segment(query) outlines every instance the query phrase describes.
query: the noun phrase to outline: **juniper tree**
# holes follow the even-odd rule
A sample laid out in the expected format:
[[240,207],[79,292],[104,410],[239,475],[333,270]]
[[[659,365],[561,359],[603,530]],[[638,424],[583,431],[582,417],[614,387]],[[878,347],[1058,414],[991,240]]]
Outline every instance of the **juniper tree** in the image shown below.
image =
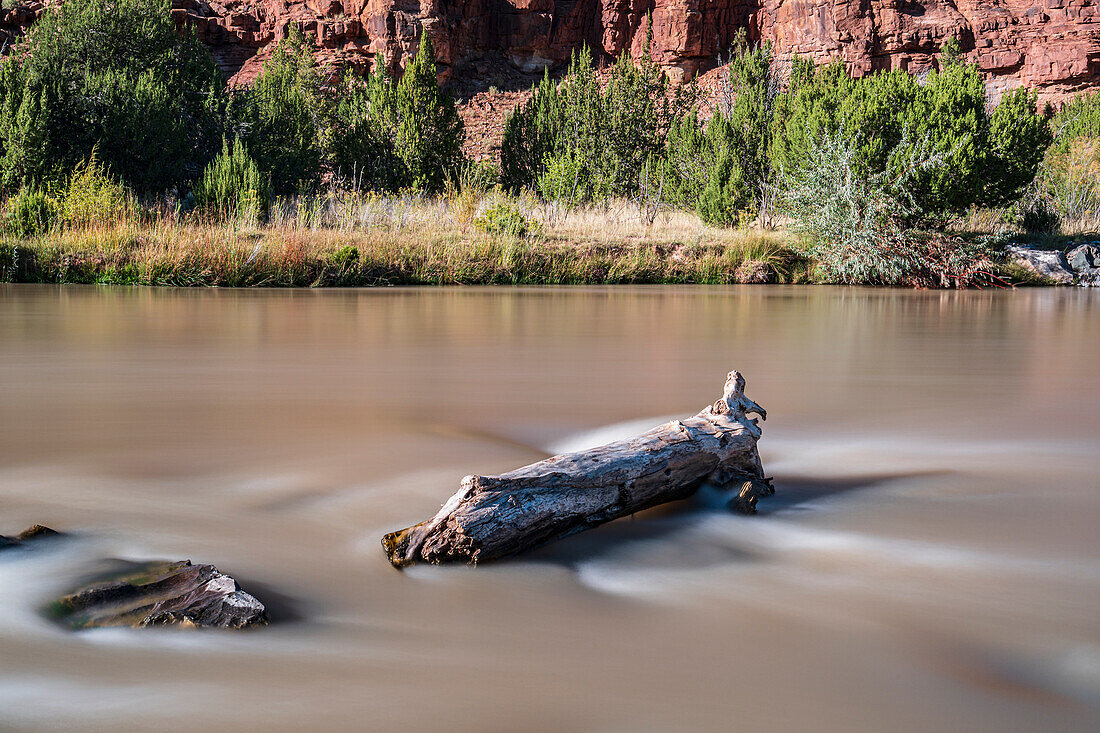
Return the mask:
[[224,102],[223,83],[208,53],[189,30],[178,31],[170,13],[170,0],[90,0],[48,8],[9,55],[0,62],[0,186],[10,189],[30,180],[61,180],[96,148],[100,161],[127,184],[142,192],[159,191],[182,184],[198,173],[215,152],[215,142],[220,136],[220,111]]
[[590,51],[585,47],[573,55],[565,77],[554,83],[546,74],[526,104],[508,118],[502,143],[502,179],[509,188],[537,188],[544,196],[565,191],[578,200],[600,200],[612,197],[630,197],[637,194],[664,154],[665,141],[674,120],[695,101],[691,90],[677,89],[670,94],[666,77],[646,53],[637,63],[624,53],[611,69],[603,87],[596,75]]
[[430,191],[441,191],[448,177],[457,173],[463,162],[464,127],[452,98],[438,88],[434,48],[426,33],[422,33],[418,51],[399,81],[393,96],[394,110],[381,109],[381,116],[392,127],[397,156],[403,161],[411,186]]
[[[811,149],[826,135],[842,134],[854,144],[853,168],[859,176],[883,175],[887,184],[904,172],[909,181],[906,196],[912,198],[909,224],[934,225],[972,205],[996,205],[1017,194],[1034,176],[1042,152],[1050,140],[1046,121],[1036,112],[1034,96],[1022,91],[1008,94],[991,114],[987,106],[985,88],[976,66],[949,52],[939,68],[922,80],[903,71],[881,72],[857,79],[849,77],[840,61],[810,69],[805,62],[798,62],[789,89],[778,98],[770,153],[773,168],[795,172],[808,161]],[[918,160],[926,161],[914,172],[912,163]]]
[[230,112],[237,137],[244,141],[260,170],[269,175],[273,194],[287,194],[310,190],[320,183],[323,170],[322,132],[327,119],[326,100],[322,90],[323,77],[314,59],[312,42],[293,26],[287,37],[278,43],[251,88],[238,88],[233,95]]

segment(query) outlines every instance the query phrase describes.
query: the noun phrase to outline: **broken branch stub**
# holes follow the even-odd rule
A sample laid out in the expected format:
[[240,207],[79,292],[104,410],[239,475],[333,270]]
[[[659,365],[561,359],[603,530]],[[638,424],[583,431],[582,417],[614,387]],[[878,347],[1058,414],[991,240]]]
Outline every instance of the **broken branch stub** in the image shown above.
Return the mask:
[[691,418],[671,421],[636,437],[584,451],[559,455],[497,476],[466,476],[460,488],[432,519],[384,536],[381,542],[392,564],[398,568],[419,562],[482,562],[518,553],[663,503],[688,497],[706,482],[734,493],[729,507],[747,513],[754,512],[758,498],[774,493],[769,480],[764,477],[756,445],[761,433],[756,420],[747,416],[755,413],[766,419],[766,411],[744,396],[744,378],[735,371],[729,373],[722,398]]

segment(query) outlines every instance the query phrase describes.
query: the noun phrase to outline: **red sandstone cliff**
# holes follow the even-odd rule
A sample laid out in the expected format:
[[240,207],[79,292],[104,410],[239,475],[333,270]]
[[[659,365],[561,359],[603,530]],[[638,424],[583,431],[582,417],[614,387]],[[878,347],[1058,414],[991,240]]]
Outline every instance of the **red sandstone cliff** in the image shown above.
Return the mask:
[[[713,0],[257,0],[174,0],[174,13],[179,21],[193,25],[224,69],[238,82],[252,79],[268,49],[294,23],[317,40],[322,61],[364,68],[379,54],[393,67],[403,65],[423,28],[434,39],[442,75],[460,80],[483,76],[494,62],[505,61],[514,69],[530,72],[567,60],[572,50],[587,42],[599,56],[642,53],[647,33],[647,15],[652,14],[652,55],[675,77],[691,76],[713,67],[742,26],[753,40],[771,40],[780,54],[799,53],[821,59],[840,56],[856,74],[889,67],[918,71],[930,68],[941,43],[950,36],[958,37],[966,54],[986,72],[993,92],[1023,84],[1036,87],[1043,99],[1055,99],[1100,83],[1100,15],[1093,0]],[[41,2],[21,2],[14,9],[0,12],[0,46],[41,11]]]

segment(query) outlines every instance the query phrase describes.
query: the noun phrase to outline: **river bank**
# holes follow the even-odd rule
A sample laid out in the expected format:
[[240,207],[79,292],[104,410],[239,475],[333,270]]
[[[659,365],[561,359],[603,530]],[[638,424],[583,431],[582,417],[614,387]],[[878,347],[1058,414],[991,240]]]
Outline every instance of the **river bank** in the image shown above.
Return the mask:
[[0,240],[0,281],[17,282],[188,286],[281,287],[513,284],[633,284],[809,282],[812,263],[799,249],[791,236],[780,232],[734,232],[704,233],[677,241],[664,230],[646,239],[629,232],[593,236],[570,230],[526,237],[488,234],[455,226],[380,227],[357,231],[287,227],[239,228],[231,226],[161,225],[150,227],[132,226],[68,231],[30,240]]
[[[131,223],[61,231],[30,239],[0,237],[0,282],[166,286],[273,287],[342,287],[412,285],[468,285],[749,284],[802,284],[823,282],[812,256],[794,234],[783,230],[726,230],[665,223],[652,227],[618,225],[612,221],[602,228],[592,221],[563,225],[527,236],[486,233],[475,228],[429,222],[346,230],[282,225],[255,227],[158,221],[151,224]],[[1074,282],[1072,269],[1053,278],[1046,270],[1030,268],[1019,256],[994,250],[983,284],[997,286],[1067,284]]]

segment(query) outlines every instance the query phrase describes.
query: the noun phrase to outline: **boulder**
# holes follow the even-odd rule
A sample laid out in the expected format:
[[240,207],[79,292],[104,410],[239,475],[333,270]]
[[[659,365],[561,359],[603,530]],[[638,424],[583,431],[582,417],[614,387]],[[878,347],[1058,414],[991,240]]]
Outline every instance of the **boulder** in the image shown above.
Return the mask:
[[1032,270],[1056,284],[1073,284],[1075,277],[1075,273],[1070,267],[1065,254],[1059,251],[1047,250],[1040,250],[1011,245],[1005,248],[1006,255],[1011,259]]
[[235,580],[211,565],[195,565],[187,560],[178,562],[123,563],[116,560],[115,567],[82,587],[50,604],[45,613],[64,625],[74,629],[114,626],[142,627],[172,625],[186,627],[208,627],[241,629],[268,623],[267,609],[259,600],[241,589]]
[[1100,248],[1092,244],[1083,244],[1067,252],[1066,257],[1069,265],[1073,270],[1079,274],[1087,274],[1092,270],[1100,265]]
[[14,537],[6,537],[0,534],[0,550],[23,546],[29,543],[36,542],[43,539],[63,537],[63,534],[42,525],[35,524]]
[[1100,266],[1097,267],[1087,268],[1077,271],[1078,277],[1077,285],[1084,287],[1100,287]]

